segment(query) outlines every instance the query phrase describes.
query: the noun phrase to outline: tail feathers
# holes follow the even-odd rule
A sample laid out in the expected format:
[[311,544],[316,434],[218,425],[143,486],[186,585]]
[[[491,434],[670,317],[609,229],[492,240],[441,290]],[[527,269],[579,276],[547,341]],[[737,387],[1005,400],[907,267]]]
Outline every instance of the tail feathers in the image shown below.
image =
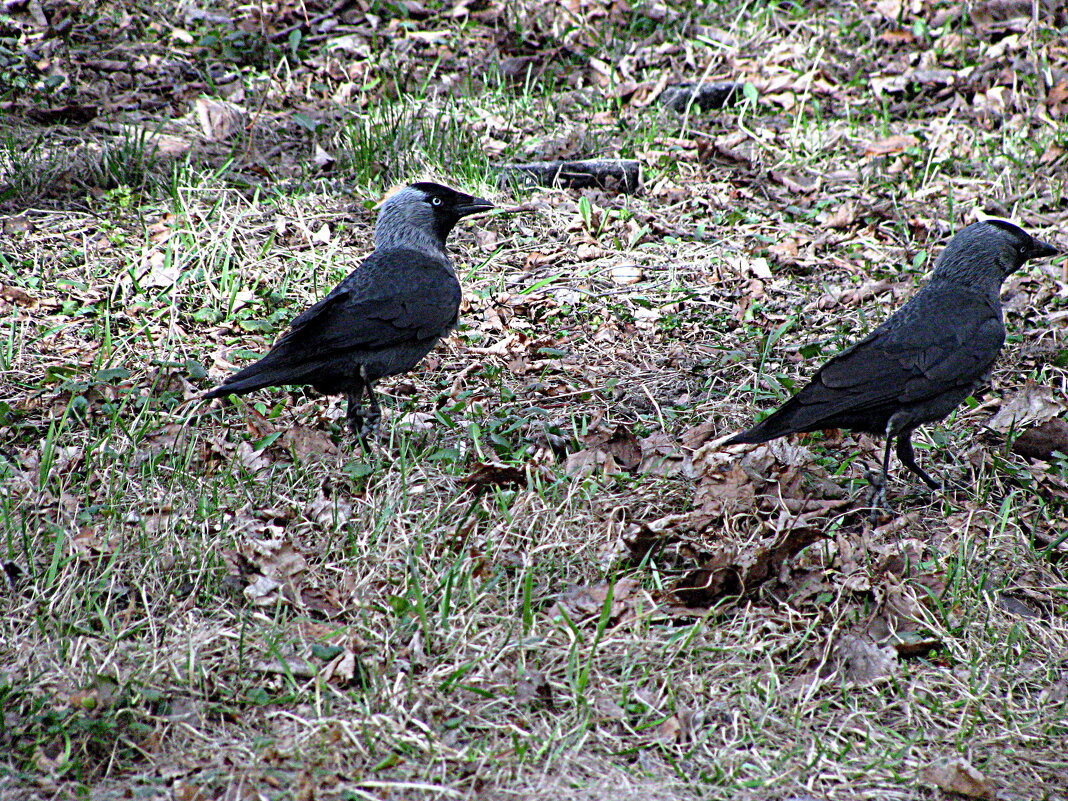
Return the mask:
[[222,384],[201,396],[205,399],[211,399],[233,394],[240,395],[259,389],[267,387],[304,383],[307,376],[307,370],[295,370],[291,367],[264,367],[260,361],[231,376]]
[[774,433],[769,434],[760,430],[760,426],[756,426],[739,433],[724,443],[725,446],[740,444],[758,444],[763,443],[782,435]]
[[[791,400],[756,425],[739,433],[726,442],[725,445],[744,444],[758,444],[767,442],[774,439],[798,432],[812,430],[812,425],[806,425],[805,421],[797,420],[799,410],[796,403]],[[810,423],[819,421],[807,421]]]

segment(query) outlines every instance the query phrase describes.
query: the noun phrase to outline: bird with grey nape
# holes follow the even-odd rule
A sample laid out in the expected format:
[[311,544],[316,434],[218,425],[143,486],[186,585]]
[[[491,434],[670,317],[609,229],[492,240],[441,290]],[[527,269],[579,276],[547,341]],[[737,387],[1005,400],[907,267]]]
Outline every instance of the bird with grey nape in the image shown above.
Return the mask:
[[929,282],[907,303],[871,333],[824,364],[808,384],[763,421],[726,441],[725,445],[762,443],[794,433],[840,428],[886,437],[881,474],[872,477],[872,505],[879,508],[884,500],[892,441],[897,440],[896,453],[902,464],[934,490],[942,486],[916,463],[911,437],[917,426],[944,418],[986,380],[1006,338],[999,295],[1003,280],[1029,260],[1057,254],[1053,247],[1035,239],[1012,223],[993,219],[970,224],[950,240],[937,261]]
[[461,218],[494,208],[489,201],[430,182],[413,183],[390,196],[381,206],[374,234],[375,250],[329,294],[295,318],[289,328],[264,357],[225,379],[223,383],[202,397],[208,399],[280,385],[310,385],[323,394],[346,394],[348,427],[360,440],[374,434],[382,414],[374,392],[374,383],[384,377],[406,373],[415,367],[457,322],[462,290],[446,250],[446,237]]

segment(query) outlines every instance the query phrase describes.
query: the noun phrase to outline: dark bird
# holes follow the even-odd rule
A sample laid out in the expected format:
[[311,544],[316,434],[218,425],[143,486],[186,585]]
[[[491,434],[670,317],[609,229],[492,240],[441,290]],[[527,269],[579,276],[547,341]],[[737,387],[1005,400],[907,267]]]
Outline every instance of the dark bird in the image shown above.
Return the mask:
[[[494,208],[490,202],[434,183],[422,182],[409,185],[388,198],[381,207],[375,230],[375,250],[329,294],[295,318],[284,335],[264,357],[236,373],[202,397],[208,399],[280,385],[310,385],[323,394],[346,394],[348,426],[361,439],[373,434],[382,415],[373,387],[380,378],[409,372],[457,322],[462,290],[445,248],[448,235],[460,218]],[[361,406],[366,395],[368,409]]]
[[990,219],[968,225],[948,243],[936,264],[930,281],[906,304],[864,338],[826,362],[807,385],[760,423],[728,440],[724,445],[761,443],[794,433],[839,428],[887,437],[880,478],[873,480],[873,505],[880,505],[888,475],[891,443],[897,438],[896,453],[902,464],[934,490],[941,486],[916,463],[911,437],[917,426],[942,419],[986,380],[1006,338],[999,295],[1003,280],[1030,259],[1056,255],[1054,247],[1033,238],[1011,222]]

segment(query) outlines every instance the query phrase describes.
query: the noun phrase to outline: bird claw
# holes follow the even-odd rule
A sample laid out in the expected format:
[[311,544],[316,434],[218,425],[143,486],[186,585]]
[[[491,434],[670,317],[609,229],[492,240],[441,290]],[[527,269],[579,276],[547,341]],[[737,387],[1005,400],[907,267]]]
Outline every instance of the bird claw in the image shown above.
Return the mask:
[[374,439],[379,427],[381,416],[380,412],[372,411],[365,412],[361,410],[348,414],[348,426],[353,435],[362,443],[365,444]]
[[880,517],[881,513],[895,514],[894,510],[886,502],[886,481],[881,469],[875,470],[867,468],[865,477],[869,483],[869,488],[866,501],[868,507],[870,507],[869,520],[874,523]]

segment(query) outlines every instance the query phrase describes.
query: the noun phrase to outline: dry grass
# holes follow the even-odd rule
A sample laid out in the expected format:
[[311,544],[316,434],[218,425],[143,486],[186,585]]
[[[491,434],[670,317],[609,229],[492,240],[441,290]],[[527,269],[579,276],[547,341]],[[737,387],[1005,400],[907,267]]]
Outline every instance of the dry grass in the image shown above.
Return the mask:
[[[193,142],[192,156],[148,158],[109,128],[38,127],[45,144],[33,149],[21,124],[0,130],[15,146],[0,157],[4,229],[0,406],[0,518],[8,583],[0,632],[0,797],[326,798],[919,799],[949,796],[921,777],[929,764],[964,757],[1003,799],[1068,799],[1068,593],[1062,545],[1043,550],[1064,531],[1065,463],[1027,465],[982,423],[1028,379],[1065,394],[1063,260],[1030,267],[1005,286],[1010,339],[986,399],[931,430],[921,459],[961,485],[941,494],[898,479],[890,494],[901,514],[869,526],[857,500],[816,518],[825,535],[761,585],[700,607],[673,592],[716,548],[754,554],[768,535],[788,535],[793,512],[745,503],[697,526],[717,469],[743,458],[678,446],[687,431],[707,421],[717,437],[744,425],[914,290],[944,239],[977,212],[1011,213],[1032,231],[1064,246],[1065,113],[1021,66],[1010,92],[991,63],[1067,65],[1057,20],[987,24],[954,17],[936,34],[917,26],[953,8],[940,2],[897,25],[849,2],[793,11],[756,4],[688,10],[695,28],[609,11],[570,28],[548,13],[510,9],[497,24],[434,16],[411,29],[448,31],[444,40],[405,39],[404,66],[342,58],[313,39],[283,78],[253,59],[240,80],[255,115],[233,149],[196,140],[192,122],[155,112],[163,130]],[[366,254],[380,185],[427,172],[512,203],[489,184],[483,155],[458,144],[448,164],[430,144],[453,128],[405,108],[401,128],[368,126],[384,149],[402,141],[409,163],[359,164],[348,118],[401,88],[417,94],[415,106],[460,115],[495,160],[611,153],[643,159],[647,189],[636,197],[544,190],[513,198],[528,210],[473,221],[451,243],[466,291],[461,326],[415,374],[393,382],[385,437],[370,453],[351,446],[337,401],[277,390],[208,410],[189,400],[269,341]],[[634,80],[637,101],[663,76],[696,77],[752,80],[762,102],[688,117],[612,97],[619,81]],[[813,438],[800,472],[826,495],[832,485],[862,498],[879,442]],[[626,448],[657,440],[691,456],[657,475],[648,461],[619,470],[568,471],[613,430]],[[869,82],[929,62],[978,76],[966,87],[877,94]],[[545,58],[545,73],[529,86],[494,83],[469,62],[498,44],[502,54]],[[491,461],[518,467],[523,480],[472,487],[469,476]],[[363,70],[343,106],[328,99],[344,87],[330,64]],[[309,166],[317,143],[338,158],[340,177]],[[627,544],[648,529],[673,537],[644,554]],[[601,88],[595,52],[622,71]],[[508,40],[512,13],[523,17],[526,43]],[[85,145],[77,159],[57,156],[66,140]],[[121,160],[101,158],[103,136]],[[127,37],[102,16],[97,28]],[[13,95],[18,114],[34,95]]]

